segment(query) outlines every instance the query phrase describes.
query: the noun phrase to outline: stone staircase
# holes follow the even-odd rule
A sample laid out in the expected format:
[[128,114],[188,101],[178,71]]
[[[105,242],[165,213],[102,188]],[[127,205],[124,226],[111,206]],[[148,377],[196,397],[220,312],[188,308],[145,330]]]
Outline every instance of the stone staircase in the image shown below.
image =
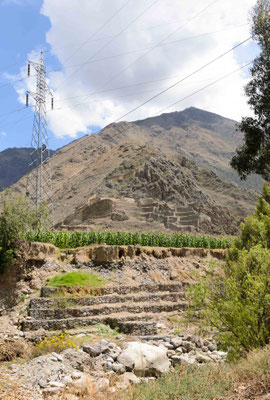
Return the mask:
[[31,299],[29,306],[28,316],[22,323],[22,331],[34,331],[42,328],[46,330],[67,330],[82,327],[88,327],[100,323],[109,325],[113,328],[117,327],[119,331],[127,334],[146,335],[152,335],[157,333],[156,323],[164,317],[182,312],[186,307],[183,283],[161,283],[153,285],[124,286],[100,288],[96,293],[85,297],[51,297],[57,290],[56,288],[44,287],[41,292],[41,297]]

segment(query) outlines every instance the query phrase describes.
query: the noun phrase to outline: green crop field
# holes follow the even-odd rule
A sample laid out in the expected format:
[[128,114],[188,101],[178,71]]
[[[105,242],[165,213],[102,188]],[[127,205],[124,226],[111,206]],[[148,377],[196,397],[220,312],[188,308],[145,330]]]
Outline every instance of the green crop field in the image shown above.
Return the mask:
[[157,233],[120,232],[105,231],[93,232],[80,232],[76,231],[70,232],[61,232],[41,231],[36,233],[32,232],[28,232],[25,237],[25,240],[30,241],[50,243],[59,248],[74,248],[86,246],[93,244],[122,245],[135,245],[159,247],[172,247],[179,248],[183,247],[215,249],[226,249],[230,247],[232,243],[232,239],[228,238],[220,238],[208,236],[175,233],[171,234]]

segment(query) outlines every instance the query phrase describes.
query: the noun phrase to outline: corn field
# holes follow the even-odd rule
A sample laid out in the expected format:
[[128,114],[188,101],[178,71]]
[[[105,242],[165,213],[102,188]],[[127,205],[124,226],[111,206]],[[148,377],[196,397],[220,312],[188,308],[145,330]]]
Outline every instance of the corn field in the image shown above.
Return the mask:
[[172,247],[179,248],[184,247],[214,249],[225,249],[230,247],[232,243],[232,239],[228,238],[218,238],[209,236],[193,235],[176,233],[172,234],[156,233],[121,232],[106,231],[92,232],[80,232],[76,231],[70,232],[61,232],[42,231],[38,232],[28,232],[25,237],[25,240],[30,241],[50,243],[61,249],[68,248],[74,248],[86,246],[93,244],[122,245],[136,245],[158,247]]

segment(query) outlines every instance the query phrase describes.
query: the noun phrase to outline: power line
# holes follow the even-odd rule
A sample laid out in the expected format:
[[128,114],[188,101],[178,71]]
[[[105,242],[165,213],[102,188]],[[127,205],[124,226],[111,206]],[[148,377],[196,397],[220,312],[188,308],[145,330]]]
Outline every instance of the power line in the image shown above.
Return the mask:
[[178,28],[168,35],[154,46],[154,47],[142,55],[140,56],[134,61],[122,70],[112,78],[106,82],[104,86],[108,85],[110,83],[115,80],[115,79],[121,75],[133,65],[143,58],[144,57],[149,54],[157,47],[162,43],[166,41],[168,38],[172,36],[177,32],[181,30],[192,21],[202,14],[206,10],[210,7],[212,6],[220,0],[214,0],[202,9],[197,13],[195,14],[189,19],[187,21],[184,25],[180,25]]
[[245,43],[251,39],[253,37],[249,37],[243,41],[233,47],[224,53],[215,58],[201,67],[197,69],[180,80],[171,85],[157,94],[141,104],[134,108],[130,111],[126,113],[115,121],[116,122],[123,118],[132,113],[141,107],[150,102],[164,93],[168,91],[179,84],[202,70],[208,66],[212,64],[226,55]]
[[[19,109],[16,109],[12,111],[5,113],[1,114],[0,117],[4,117],[18,112],[22,111],[26,109],[26,107],[23,107]],[[1,120],[0,123],[2,122]]]
[[[49,110],[48,112],[53,112],[59,110],[67,109],[71,109],[74,107],[76,107],[82,105],[86,105],[96,103],[101,103],[108,100],[107,98],[103,98],[105,99],[92,100],[94,101],[88,102],[78,103],[71,106],[54,108],[53,110]],[[147,93],[155,91],[160,90],[160,88],[157,88],[153,89],[137,92],[123,95],[115,97],[116,98],[110,98],[109,100],[116,100],[119,98],[123,98],[136,95]]]
[[83,42],[79,48],[74,51],[64,62],[66,62],[72,58],[75,54],[77,54],[80,49],[89,41],[99,32],[111,21],[114,17],[122,11],[122,9],[132,0],[129,0],[125,2],[123,6],[122,6],[109,18],[100,26],[100,28],[92,34]]
[[[239,68],[229,73],[214,81],[200,89],[194,92],[189,95],[184,97],[176,102],[163,109],[151,116],[151,117],[157,115],[158,115],[167,109],[187,99],[204,90],[209,87],[210,87],[227,78],[237,72],[238,72],[243,69],[250,65],[254,61],[251,61]],[[89,138],[90,135],[86,135],[85,137],[80,139],[80,140],[75,142],[72,146],[67,149],[68,151],[75,147],[78,144],[82,144],[85,140]],[[119,120],[116,120],[111,123],[115,123]],[[65,145],[68,146],[70,145]]]
[[[73,68],[75,67],[79,67],[99,62],[104,61],[122,56],[127,55],[146,50],[152,49],[156,47],[160,47],[169,45],[174,44],[185,41],[202,37],[215,34],[226,31],[232,29],[236,29],[249,25],[247,24],[237,26],[233,26],[229,28],[225,28],[217,31],[209,32],[188,37],[179,39],[169,42],[164,43],[160,43],[150,46],[138,49],[131,50],[127,52],[121,53],[106,57],[92,60],[92,61],[71,65],[65,66],[65,69]],[[48,71],[49,73],[53,72],[57,72],[62,70],[62,68],[57,68],[59,69],[52,69]]]
[[148,84],[171,79],[178,78],[180,77],[178,76],[167,76],[166,78],[162,78],[153,80],[145,81],[130,85],[122,86],[110,89],[104,90],[99,91],[90,93],[85,95],[81,95],[60,99],[60,101],[71,100],[76,98],[89,97],[97,94],[104,93],[112,92],[113,91],[125,89],[135,87],[142,85]]
[[15,80],[11,82],[6,83],[0,86],[0,89],[7,86],[12,85],[17,82],[19,82],[25,80],[29,78],[28,76],[24,77],[23,77]]
[[237,72],[245,68],[253,63],[253,61],[251,61],[241,67],[227,74],[211,83],[198,90],[187,96],[186,96],[179,100],[164,108],[153,115],[150,118],[155,115],[158,114],[158,115],[162,113],[166,110],[183,101],[208,88],[223,80]]
[[[214,0],[205,7],[195,14],[183,25],[181,25],[175,30],[159,42],[150,50],[141,56],[137,58],[137,59],[122,70],[112,78],[111,78],[103,85],[103,89],[104,88],[113,81],[124,72],[128,69],[139,60],[150,53],[153,49],[157,47],[164,42],[170,37],[180,30],[182,29],[189,23],[203,13],[203,12],[214,4],[218,2],[220,0]],[[88,95],[90,96],[97,93],[93,92]],[[80,69],[78,68],[70,77],[76,72]],[[68,76],[65,80],[69,78]],[[60,84],[59,86],[55,89],[59,88]]]
[[[74,107],[76,107],[82,105],[86,105],[96,103],[101,103],[108,100],[118,100],[118,98],[123,98],[131,96],[139,95],[140,94],[147,93],[155,91],[162,89],[163,88],[153,88],[155,89],[146,90],[138,92],[131,93],[115,97],[116,98],[106,98],[94,100],[90,102],[85,102],[79,103],[69,106],[55,108],[52,110],[47,111],[49,112],[53,112],[59,110],[67,109],[71,109]],[[192,84],[199,83],[207,81],[208,80],[200,80],[202,81],[192,82],[191,81]],[[128,88],[134,86],[138,86],[136,85],[132,85],[125,88]],[[124,88],[126,87],[121,87]],[[106,92],[108,91],[103,91]]]
[[[144,14],[151,8],[161,0],[155,0],[154,2],[149,5],[149,6],[127,25],[126,26],[126,27],[119,32],[108,42],[100,49],[85,62],[87,62],[94,58],[97,55],[101,52],[110,44],[124,32],[135,22]],[[68,79],[72,77],[75,73],[79,71],[80,67],[78,69],[74,71],[71,75],[64,79],[55,89],[56,90]]]

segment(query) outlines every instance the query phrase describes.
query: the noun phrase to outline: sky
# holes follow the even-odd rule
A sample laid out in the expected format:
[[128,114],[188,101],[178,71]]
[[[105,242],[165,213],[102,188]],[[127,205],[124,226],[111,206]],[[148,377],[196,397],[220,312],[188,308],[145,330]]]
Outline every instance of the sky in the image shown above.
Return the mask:
[[[194,106],[236,120],[251,113],[243,87],[249,81],[249,67],[241,68],[253,60],[260,51],[255,42],[249,40],[201,70],[197,70],[250,37],[250,12],[256,1],[250,0],[144,0],[0,0],[0,151],[10,147],[30,147],[33,119],[33,101],[25,109],[25,94],[27,90],[35,92],[36,81],[35,70],[31,68],[31,77],[27,78],[27,61],[39,62],[41,50],[44,55],[47,73],[47,83],[54,97],[54,111],[50,110],[49,95],[47,109],[50,148],[56,149],[78,138],[98,131],[109,123],[122,120],[132,121],[158,115],[162,112],[180,111],[188,107]],[[211,83],[231,73],[228,77],[213,85]]]

